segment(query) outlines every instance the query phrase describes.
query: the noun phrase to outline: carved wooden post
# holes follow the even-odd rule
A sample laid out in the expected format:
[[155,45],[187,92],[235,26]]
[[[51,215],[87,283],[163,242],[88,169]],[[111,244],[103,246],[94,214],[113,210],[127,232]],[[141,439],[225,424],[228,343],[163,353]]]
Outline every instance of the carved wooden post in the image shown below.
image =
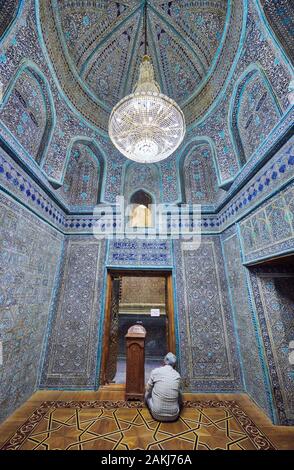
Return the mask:
[[135,399],[142,400],[144,396],[145,380],[145,343],[146,331],[144,327],[140,325],[134,325],[128,329],[126,336],[126,400],[131,399]]

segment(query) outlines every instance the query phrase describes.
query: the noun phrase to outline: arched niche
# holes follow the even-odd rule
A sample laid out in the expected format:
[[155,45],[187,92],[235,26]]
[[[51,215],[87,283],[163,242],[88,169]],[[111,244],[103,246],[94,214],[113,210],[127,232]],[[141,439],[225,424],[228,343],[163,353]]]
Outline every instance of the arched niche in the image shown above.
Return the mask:
[[73,143],[70,150],[63,183],[62,187],[58,190],[69,206],[76,208],[91,208],[101,201],[101,196],[103,183],[104,165],[104,161],[102,156],[98,149],[93,142],[88,141],[78,140]]
[[256,66],[250,66],[244,74],[240,77],[235,86],[232,97],[229,116],[230,122],[230,130],[236,154],[239,160],[240,168],[244,165],[269,134],[273,128],[279,121],[281,117],[281,110],[270,83],[262,70]]
[[139,228],[150,227],[153,225],[153,219],[152,208],[153,200],[152,196],[143,190],[138,190],[130,196],[130,202],[131,207],[130,216],[130,226]]
[[143,164],[132,162],[127,164],[125,171],[123,185],[123,193],[125,200],[129,202],[130,196],[138,190],[142,190],[152,195],[154,199],[154,203],[158,203],[161,202],[161,175],[159,167],[155,164]]
[[294,4],[293,0],[259,0],[265,16],[268,23],[282,47],[288,57],[293,65],[294,61],[294,37],[293,33],[294,29]]
[[55,123],[55,112],[54,103],[48,83],[42,73],[35,64],[29,62],[20,68],[12,80],[4,96],[1,108],[1,119],[16,139],[36,162],[40,165],[42,164],[51,139]]
[[209,142],[203,141],[196,141],[190,144],[183,154],[180,163],[180,172],[182,191],[182,198],[185,203],[190,204],[202,204],[207,205],[214,204],[217,200],[220,189],[217,174],[217,170],[214,155],[214,151]]
[[0,0],[0,42],[5,38],[10,31],[17,18],[21,12],[25,0]]

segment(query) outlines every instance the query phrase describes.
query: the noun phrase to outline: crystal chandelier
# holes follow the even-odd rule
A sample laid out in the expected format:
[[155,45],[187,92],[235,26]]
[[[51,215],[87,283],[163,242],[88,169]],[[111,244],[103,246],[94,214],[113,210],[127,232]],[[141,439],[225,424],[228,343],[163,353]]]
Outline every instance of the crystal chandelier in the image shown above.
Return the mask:
[[147,23],[146,16],[147,2],[145,2],[145,54],[140,66],[139,79],[134,89],[133,93],[122,99],[113,109],[110,116],[109,125],[109,136],[115,146],[123,155],[132,160],[142,163],[153,163],[164,159],[171,155],[179,146],[183,140],[185,133],[185,121],[183,113],[175,101],[160,92],[160,88],[154,77],[154,71],[150,57],[147,54]]

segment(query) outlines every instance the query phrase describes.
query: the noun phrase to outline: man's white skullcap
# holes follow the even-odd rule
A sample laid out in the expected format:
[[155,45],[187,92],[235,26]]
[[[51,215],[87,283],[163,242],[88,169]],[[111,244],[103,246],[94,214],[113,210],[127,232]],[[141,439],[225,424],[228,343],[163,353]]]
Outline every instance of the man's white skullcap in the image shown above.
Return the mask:
[[172,366],[174,366],[176,364],[176,360],[177,360],[175,355],[171,352],[170,352],[165,356],[164,361],[164,362]]

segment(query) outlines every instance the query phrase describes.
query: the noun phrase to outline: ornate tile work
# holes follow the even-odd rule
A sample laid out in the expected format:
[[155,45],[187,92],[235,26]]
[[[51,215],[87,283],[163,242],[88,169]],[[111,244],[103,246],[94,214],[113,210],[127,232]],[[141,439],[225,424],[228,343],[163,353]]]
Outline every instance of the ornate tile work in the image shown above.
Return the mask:
[[288,65],[284,62],[279,50],[273,42],[262,20],[261,21],[256,8],[255,2],[248,2],[249,10],[249,14],[247,24],[247,32],[245,42],[247,46],[241,56],[240,61],[240,66],[247,64],[243,69],[243,72],[250,63],[259,64],[262,69],[265,73],[276,95],[283,110],[286,110],[288,106],[288,94],[287,90],[289,82],[291,79],[291,71]]
[[[19,200],[26,206],[30,207],[32,210],[57,228],[65,233],[88,233],[92,234],[94,224],[98,216],[88,215],[81,214],[85,210],[85,206],[78,208],[80,214],[76,215],[67,215],[65,212],[65,207],[58,204],[50,197],[54,195],[53,191],[45,181],[40,180],[40,185],[35,182],[33,178],[26,174],[24,170],[20,168],[4,150],[0,149],[0,186],[4,188],[8,193]],[[219,227],[217,216],[205,217],[200,221],[203,231],[217,231]],[[59,202],[66,204],[65,200],[61,196],[62,194],[60,190],[54,194],[59,197]],[[119,162],[114,169],[120,178],[120,172],[121,166]],[[113,177],[113,173],[108,174],[106,181]],[[113,193],[112,198],[119,195],[121,193]],[[99,206],[103,209],[104,205]]]
[[[224,181],[231,179],[238,171],[239,167],[237,156],[234,151],[227,123],[229,112],[230,103],[234,98],[233,91],[236,84],[249,66],[258,65],[264,72],[282,110],[285,112],[289,106],[288,97],[288,86],[291,79],[292,72],[282,59],[280,52],[273,43],[263,23],[261,22],[256,10],[255,2],[248,2],[248,13],[246,31],[242,51],[224,95],[221,101],[216,106],[211,108],[206,118],[194,128],[190,130],[190,138],[196,135],[201,136],[205,135],[211,138],[215,143],[217,154],[216,153],[221,180]],[[262,151],[256,151],[255,160],[260,160],[263,153]],[[264,144],[268,145],[269,141]]]
[[38,182],[49,189],[53,189],[52,188],[48,181],[48,177],[41,170],[35,159],[31,156],[28,153],[24,148],[13,135],[6,126],[2,122],[0,118],[0,139],[1,155],[2,153],[2,147],[4,153],[4,146],[7,145],[11,151],[11,154],[15,155],[14,161],[21,162],[22,166],[26,168],[27,171],[23,172],[26,173],[28,171],[32,174],[37,177]]
[[95,50],[100,39],[105,37],[118,21],[124,20],[133,8],[136,2],[132,0],[127,3],[98,1],[94,3],[89,3],[71,2],[58,0],[57,2],[60,14],[61,25],[68,50],[78,69],[80,69],[82,64],[86,61],[91,52]]
[[[152,24],[149,30],[156,41],[154,53],[156,50],[156,70],[164,89],[167,94],[180,103],[190,98],[197,84],[201,83],[205,76],[210,60],[203,53],[203,45],[198,46],[201,40],[199,36],[199,42],[194,43],[196,47],[187,48],[179,39],[178,33],[174,33],[172,29],[153,12],[149,15]],[[182,8],[182,4],[178,8],[179,12],[178,17]]]
[[[242,190],[217,214],[210,217],[203,215],[201,226],[204,232],[218,231],[222,230],[229,224],[236,221],[250,211],[251,207],[260,202],[274,190],[292,179],[294,161],[293,156],[293,137],[271,159]],[[48,196],[22,169],[18,167],[8,155],[1,150],[0,159],[0,176],[1,184],[12,194],[19,198],[52,223],[68,232],[74,231],[78,232],[91,233],[95,218],[80,214],[85,208],[79,209],[80,215],[65,217],[64,213]],[[104,198],[109,198],[115,203],[115,197],[121,193],[115,193],[116,182],[121,180],[121,161],[115,162],[107,160],[107,171]],[[49,194],[53,194],[52,188],[47,184]],[[41,179],[42,185],[46,187],[46,182]],[[59,197],[59,191],[55,193]],[[61,202],[66,203],[62,198]],[[115,185],[111,191],[113,183]]]
[[177,164],[175,158],[171,157],[163,161],[159,162],[160,170],[161,168],[162,186],[162,201],[169,203],[173,203],[179,199],[179,179],[177,175]]
[[[70,110],[60,98],[53,80],[44,59],[43,55],[38,46],[38,40],[35,30],[35,14],[32,1],[28,16],[21,19],[15,39],[5,52],[6,64],[0,64],[1,74],[5,87],[7,82],[13,75],[24,56],[36,62],[48,79],[54,99],[58,120],[52,143],[49,150],[44,168],[51,179],[61,182],[65,160],[66,150],[71,138],[77,135],[84,135],[88,137],[95,138],[103,145],[107,146],[105,152],[110,154],[107,171],[118,161],[126,162],[115,153],[109,144],[104,142],[91,129],[74,117]],[[262,29],[263,27],[254,11],[254,8],[249,1],[249,18],[247,23],[248,39],[244,47],[245,53],[241,56],[238,67],[224,100],[215,111],[212,121],[206,120],[203,128],[198,130],[200,135],[207,134],[216,142],[218,163],[222,180],[229,178],[238,170],[237,160],[234,155],[232,146],[229,139],[228,130],[224,124],[227,118],[227,107],[232,87],[235,81],[252,61],[257,61],[261,63],[268,76],[284,110],[286,106],[286,91],[290,76],[282,61],[277,62],[274,50],[264,33],[260,34],[255,33],[257,28]],[[121,182],[117,171],[113,170],[114,174],[107,178],[105,192],[108,202],[113,202],[113,193],[119,193]],[[87,26],[89,19],[85,15],[75,22],[88,31]],[[168,185],[172,181],[173,192],[176,187],[175,179],[171,179],[171,173],[162,176]],[[118,13],[122,20],[130,13],[123,7]],[[193,5],[193,14],[198,22],[203,23],[195,13],[198,6]],[[177,15],[176,11],[171,15],[165,6],[165,13],[171,21],[173,15]],[[178,26],[184,24],[180,13],[177,17]],[[106,22],[100,27],[107,29],[107,23],[111,29],[114,25]],[[263,55],[256,57],[257,51],[263,49]],[[245,49],[247,43],[254,44],[249,50]],[[163,190],[164,194],[170,194],[164,184]],[[87,101],[80,101],[88,110]],[[207,97],[211,94],[206,92],[205,99],[207,105]],[[204,25],[208,24],[203,13]],[[90,18],[93,34],[95,29]],[[106,13],[111,16],[114,12],[110,11]],[[68,76],[68,84],[73,83]],[[95,114],[99,113],[96,108]],[[179,200],[179,197],[172,200]],[[66,5],[62,2],[65,9]],[[225,113],[219,116],[221,112]],[[114,159],[112,163],[112,154]]]
[[24,67],[18,76],[14,85],[13,89],[4,96],[3,107],[1,111],[1,118],[3,122],[10,130],[21,144],[39,164],[41,161],[53,130],[53,115],[54,111],[46,90],[46,84],[38,74],[34,68]]
[[[95,217],[82,213],[90,208],[103,188],[103,201],[114,203],[116,195],[143,188],[152,193],[157,201],[170,202],[180,201],[179,166],[182,151],[193,138],[209,138],[215,146],[220,182],[230,180],[239,169],[228,126],[229,107],[234,98],[233,90],[241,84],[236,105],[239,106],[237,116],[246,158],[250,159],[224,199],[223,190],[216,191],[216,173],[212,173],[212,155],[204,157],[201,172],[189,172],[191,190],[204,205],[214,204],[215,212],[202,217],[201,226],[204,232],[218,232],[243,217],[272,193],[290,181],[293,173],[293,143],[289,142],[257,172],[258,165],[269,158],[278,142],[290,128],[293,118],[291,111],[281,119],[280,124],[261,146],[261,126],[266,136],[277,117],[271,96],[276,95],[278,105],[284,113],[288,106],[287,95],[290,72],[255,10],[255,2],[250,2],[245,35],[240,57],[236,55],[241,33],[244,2],[196,1],[151,2],[149,18],[156,74],[164,90],[184,105],[188,124],[194,125],[178,153],[156,166],[130,164],[126,169],[126,161],[103,135],[112,103],[131,89],[137,75],[140,52],[144,45],[141,39],[142,16],[140,2],[57,2],[61,20],[50,10],[55,3],[41,1],[42,28],[49,55],[57,53],[52,67],[58,75],[62,74],[64,89],[61,97],[42,51],[36,25],[35,2],[29,0],[13,34],[0,50],[0,72],[5,91],[9,91],[3,114],[7,127],[1,126],[1,134],[10,146],[17,151],[19,160],[30,170],[32,178],[1,151],[0,172],[1,185],[39,215],[67,234],[91,233]],[[241,388],[235,339],[218,237],[205,240],[203,251],[182,254],[179,245],[175,253],[179,302],[180,345],[184,362],[190,364],[185,373],[189,387],[199,390],[236,390]],[[102,267],[105,261],[104,244],[87,237],[68,239],[61,282],[45,364],[44,386],[94,387],[97,349],[97,326],[101,315],[98,299],[102,294]],[[264,205],[242,222],[242,234],[247,262],[293,249],[293,194],[290,190]],[[172,266],[171,243],[166,241],[119,240],[110,242],[107,263],[114,266]],[[74,153],[80,145],[74,146],[63,187],[53,192],[33,158],[40,162],[51,136],[47,124],[53,117],[49,101],[52,94],[57,116],[55,127],[43,168],[57,188],[61,183],[65,172],[67,151],[77,138],[92,141],[105,155],[105,180],[102,189],[101,178],[92,178],[97,168],[83,166],[77,185],[72,175],[75,166]],[[237,239],[233,238],[223,245],[227,256],[229,283],[238,285],[240,297],[246,292],[240,273],[235,271],[233,254],[239,264]],[[269,82],[260,79],[263,74],[253,73],[243,94],[243,79],[249,66],[259,63]],[[235,292],[232,300],[236,310],[237,327],[249,324],[249,318],[243,319]],[[226,11],[229,13],[224,47],[219,49]],[[268,410],[268,398],[261,383],[260,404]],[[258,382],[248,378],[251,393],[257,395]],[[207,283],[201,292],[200,273],[204,273]],[[249,364],[248,351],[241,348],[242,359]],[[221,101],[212,107],[222,88],[225,92]],[[193,122],[209,110],[210,114],[200,123]],[[70,68],[67,52],[72,56],[75,72]],[[209,321],[213,327],[212,334],[206,338]],[[62,46],[57,36],[59,31],[66,41]],[[84,323],[80,317],[80,309],[86,309]],[[199,346],[208,345],[207,358]],[[188,345],[187,324],[193,335]],[[39,127],[26,127],[30,121],[39,123]],[[93,268],[92,276],[86,277],[88,267]],[[127,72],[132,78],[127,84],[124,79]],[[18,112],[9,113],[12,103]],[[76,70],[84,83],[77,82]],[[73,285],[78,294],[71,298]],[[116,27],[115,37],[107,36]],[[201,366],[206,370],[207,376],[203,378]],[[245,365],[244,375],[252,373]],[[56,347],[58,356],[49,353]],[[73,112],[71,101],[80,114]],[[212,303],[218,306],[215,316]],[[242,308],[247,303],[242,296]],[[232,75],[225,85],[229,71]],[[82,296],[89,291],[88,299]]]
[[55,300],[55,309],[50,328],[50,332],[41,381],[41,387],[94,388],[97,380],[96,374],[98,339],[98,327],[101,316],[101,301],[103,285],[103,268],[105,253],[105,243],[94,239],[88,237],[68,237],[65,244],[65,252],[59,291]]
[[[79,111],[86,114],[88,119],[98,127],[106,131],[108,108],[123,95],[131,91],[130,87],[135,81],[138,70],[138,56],[140,52],[143,23],[142,18],[142,5],[137,2],[116,2],[112,5],[104,1],[94,5],[77,2],[60,2],[53,0],[49,2],[40,2],[40,10],[43,32],[47,48],[52,61],[56,66],[56,71],[64,89]],[[198,101],[191,103],[190,95],[204,82],[205,89],[202,95],[202,106],[207,106],[207,90],[219,92],[221,79],[225,79],[231,64],[227,65],[228,56],[222,56],[219,64],[217,60],[221,53],[222,40],[228,5],[225,1],[205,2],[182,2],[167,3],[150,2],[148,10],[149,40],[149,51],[154,60],[157,78],[161,83],[165,93],[170,92],[175,99],[190,101],[189,113],[193,113]],[[230,41],[225,37],[226,45],[230,44],[229,52],[232,60],[239,40],[240,29],[238,20],[243,11],[242,2],[232,2],[230,18]],[[210,76],[212,83],[207,87],[205,81],[207,74],[214,68],[219,68],[217,82]],[[176,67],[170,68],[168,63],[174,63]],[[83,83],[78,82],[77,77],[82,77]],[[186,40],[182,41],[183,35],[187,36]],[[95,73],[99,68],[99,76]]]
[[289,58],[294,62],[294,41],[293,37],[294,19],[294,8],[292,0],[275,0],[274,2],[271,0],[260,0],[263,7],[264,12],[269,23],[274,32],[284,48]]
[[22,0],[1,0],[0,3],[0,38],[3,37],[5,33],[6,33],[16,17],[21,1]]
[[137,190],[144,190],[149,193],[150,193],[155,203],[161,203],[161,179],[160,168],[155,164],[144,165],[139,163],[134,162],[126,165],[124,180],[124,187],[123,194],[128,202],[132,194]]
[[[294,107],[287,111],[268,137],[254,153],[249,160],[236,177],[226,195],[226,200],[230,200],[231,198],[244,183],[256,173],[256,169],[260,167],[262,163],[266,164],[270,156],[273,156],[273,162],[276,157],[280,157],[282,152],[286,155],[290,156],[294,153],[292,152],[294,139],[290,137],[293,125],[294,115]],[[291,171],[292,164],[292,160],[290,159],[284,161],[286,165],[285,169]],[[288,141],[281,150],[281,146],[287,134],[289,135]],[[275,184],[275,180],[272,180],[271,184]],[[263,167],[266,169],[268,165]]]
[[204,122],[200,124],[194,129],[187,133],[186,139],[198,136],[199,139],[204,136],[210,139],[214,143],[216,151],[216,160],[221,182],[229,180],[237,173],[239,168],[238,164],[238,160],[234,152],[233,146],[228,126],[226,123],[229,111],[228,106],[228,97],[226,94],[218,106],[211,115],[206,118]]
[[218,390],[229,391],[237,390],[242,388],[239,365],[239,361],[236,350],[235,335],[231,313],[227,295],[227,288],[219,237],[202,237],[202,241],[199,249],[195,251],[191,250],[182,250],[183,245],[179,242],[174,241],[175,256],[178,316],[179,326],[181,373],[186,385],[190,390],[213,391]]
[[[123,95],[124,86],[126,88],[125,78],[129,71],[130,62],[133,58],[133,50],[136,46],[137,31],[140,20],[140,16],[138,12],[132,18],[122,25],[119,32],[116,36],[110,35],[106,44],[92,55],[84,62],[80,62],[80,68],[84,79],[96,96],[110,108],[114,106]],[[87,54],[88,51],[82,51]],[[131,80],[130,76],[127,80]]]
[[28,398],[35,390],[39,367],[42,346],[48,319],[52,291],[60,257],[63,237],[57,232],[3,195],[1,193],[0,198],[0,315],[0,336],[3,343],[3,365],[0,365],[0,421],[5,418]]
[[[228,7],[228,2],[222,0],[212,2],[208,5],[204,2],[194,1],[183,4],[182,0],[176,0],[172,1],[158,2],[158,6],[154,1],[155,8],[162,9],[173,24],[176,23],[183,36],[188,37],[195,48],[203,65],[208,66],[213,59],[217,48],[218,48],[222,30],[225,22],[225,14]],[[181,87],[186,83],[180,82]],[[197,28],[194,27],[196,23]]]
[[226,266],[226,271],[234,314],[237,328],[238,342],[240,350],[242,370],[247,393],[261,406],[270,417],[272,415],[269,390],[265,379],[263,350],[260,341],[260,330],[249,303],[246,281],[245,270],[241,260],[241,250],[238,238],[234,230],[232,234],[225,234],[223,238],[223,247]]
[[142,266],[146,267],[151,266],[172,266],[171,244],[170,241],[153,239],[155,240],[125,239],[115,240],[109,242],[109,249],[106,264],[112,266]]
[[245,76],[238,85],[236,89],[236,93],[232,111],[232,131],[236,146],[236,150],[241,164],[245,164],[248,159],[265,139],[275,125],[279,120],[281,115],[280,111],[275,101],[271,88],[262,73],[257,69],[252,68]]
[[[93,226],[97,220],[99,216],[93,216],[81,214],[77,216],[68,216],[64,224],[65,229],[65,233],[93,233]],[[204,216],[197,224],[197,229],[198,231],[200,226],[203,233],[219,232],[219,224],[217,216],[212,216],[210,217]],[[177,220],[178,221],[173,221],[171,226],[167,226],[169,230],[172,226],[173,230],[181,227],[181,222]],[[192,231],[192,221],[190,221],[190,231]],[[151,235],[153,234],[155,239],[157,238],[155,232],[152,232]],[[103,213],[103,208],[106,206],[100,206],[100,209]],[[119,221],[122,218],[119,216]],[[113,222],[114,224],[117,222]],[[173,208],[173,206],[170,207]],[[134,235],[134,233],[131,234]]]
[[265,164],[237,194],[235,197],[228,197],[235,192],[230,192],[227,198],[229,202],[219,212],[219,226],[223,229],[229,224],[237,220],[243,215],[250,212],[256,204],[261,203],[265,198],[270,196],[274,191],[292,182],[293,178],[294,158],[294,138],[292,137],[271,159],[268,163]]
[[216,202],[217,198],[217,194],[219,190],[216,170],[214,166],[214,157],[210,145],[206,143],[194,144],[193,148],[188,151],[182,163],[182,182],[183,200],[189,204],[212,204]]
[[25,205],[31,208],[36,213],[60,230],[65,226],[66,221],[64,212],[40,186],[22,169],[7,155],[1,147],[0,150],[0,187],[4,189],[10,194]]
[[104,140],[103,145],[104,152],[107,156],[106,161],[106,175],[104,195],[104,201],[111,203],[116,203],[116,197],[122,195],[123,181],[123,173],[126,163],[126,159],[108,142]]
[[293,339],[294,331],[293,311],[294,301],[293,290],[294,272],[289,270],[276,268],[267,268],[261,267],[253,269],[251,278],[255,301],[259,319],[271,380],[272,389],[278,416],[279,423],[283,425],[294,425],[294,419],[293,366],[290,365],[288,357],[289,353],[289,342]]
[[[88,126],[73,113],[58,92],[40,47],[36,31],[34,2],[28,2],[25,12],[18,25],[17,31],[4,53],[5,57],[5,63],[0,61],[0,67],[1,79],[6,89],[10,80],[14,76],[24,57],[34,61],[46,77],[53,95],[57,118],[54,135],[47,153],[44,169],[50,179],[60,184],[62,180],[66,158],[67,149],[71,140],[77,136],[83,136],[96,140],[107,155],[107,171],[105,189],[105,201],[115,202],[115,196],[120,193],[123,183],[121,179],[121,166],[127,161],[117,153],[109,143],[108,139],[102,138],[96,131]],[[238,170],[237,158],[234,153],[226,123],[230,98],[234,84],[251,62],[259,62],[265,71],[283,110],[287,108],[287,88],[290,78],[290,74],[281,59],[277,60],[277,51],[270,43],[254,9],[252,2],[249,2],[249,15],[247,23],[247,33],[246,42],[236,70],[223,100],[210,116],[198,127],[194,129],[193,133],[199,136],[206,135],[215,141],[217,153],[217,160],[222,181],[232,177]],[[171,168],[161,163],[163,184],[162,193],[167,202],[180,200],[177,190],[176,172],[172,170],[175,166],[176,154],[170,158]],[[69,90],[65,90],[65,99],[70,98],[79,110],[82,105],[81,116],[86,117],[85,110],[90,113],[95,121],[97,115],[106,116],[102,109],[99,115],[97,105],[89,105],[89,97],[76,103],[77,94],[74,85],[75,78],[70,74],[63,73]],[[209,91],[205,86],[201,92],[206,107],[210,102],[212,90],[218,91],[218,85],[214,87],[208,82]],[[242,8],[233,1],[232,10],[232,18],[242,14]],[[122,21],[127,17],[130,11],[122,8],[118,13]],[[108,27],[112,28],[113,24],[106,21],[101,27],[107,35]],[[77,24],[88,23],[89,19],[86,15],[77,20]],[[64,58],[59,49],[59,55],[54,64],[56,68]],[[195,13],[198,6],[190,4],[195,18],[202,22]],[[184,23],[180,13],[177,17],[179,27],[183,27]],[[169,21],[173,21],[167,7],[164,14],[169,17]],[[228,71],[228,64],[222,67],[225,75]],[[233,38],[229,26],[228,40]],[[156,5],[153,7],[160,11],[163,7]],[[234,33],[236,39],[239,33],[235,28]],[[233,50],[232,43],[230,43],[230,55]],[[6,135],[10,145],[13,140]],[[93,34],[95,29],[91,22]],[[97,47],[94,40],[93,48]],[[111,16],[113,11],[106,14]],[[245,45],[251,44],[250,49]],[[50,2],[46,2],[46,9]],[[45,40],[49,39],[45,33]],[[194,106],[193,111],[198,112]],[[186,135],[189,140],[191,135]],[[207,26],[204,13],[204,21]],[[237,22],[241,26],[241,20]],[[40,178],[44,177],[40,172]],[[41,17],[43,12],[41,7]],[[66,5],[62,2],[65,9]]]
[[[124,163],[126,160],[116,153],[111,145],[97,134],[97,129],[94,130],[87,126],[83,121],[61,97],[56,86],[41,48],[40,40],[37,33],[35,3],[34,1],[28,0],[25,4],[21,18],[18,20],[17,27],[12,30],[16,32],[6,44],[2,54],[1,44],[0,47],[0,67],[1,81],[4,87],[4,93],[11,88],[13,88],[13,78],[23,69],[33,69],[42,72],[40,76],[45,77],[48,83],[48,88],[51,92],[53,99],[56,112],[56,123],[50,146],[49,146],[44,164],[44,170],[50,179],[60,184],[62,181],[63,173],[66,162],[67,150],[71,142],[79,136],[94,140],[104,148],[106,153],[113,156],[115,161],[120,161]],[[31,159],[9,133],[7,128],[1,127],[1,134],[9,145],[16,151],[27,164],[38,176],[39,180],[44,180],[44,173],[38,170],[38,166]],[[26,142],[24,147],[29,148],[31,142]],[[113,189],[113,185],[109,191],[110,195]],[[15,130],[14,134],[17,135]]]
[[92,146],[86,143],[81,143],[77,142],[72,147],[63,184],[59,192],[65,200],[72,211],[87,210],[92,209],[99,201],[99,194],[101,191],[103,177],[104,163],[102,158],[98,151]]
[[293,212],[294,184],[283,191],[266,203],[259,209],[240,223],[241,234],[244,251],[244,261],[249,262],[261,258],[273,256],[283,252],[291,252],[294,247],[294,233]]
[[237,53],[242,33],[243,18],[246,8],[246,2],[235,0],[231,3],[231,11],[230,18],[227,22],[227,31],[222,49],[217,60],[213,70],[205,84],[193,98],[189,100],[183,109],[186,117],[186,121],[189,126],[204,116],[225,86],[229,74],[234,65],[234,61]]

